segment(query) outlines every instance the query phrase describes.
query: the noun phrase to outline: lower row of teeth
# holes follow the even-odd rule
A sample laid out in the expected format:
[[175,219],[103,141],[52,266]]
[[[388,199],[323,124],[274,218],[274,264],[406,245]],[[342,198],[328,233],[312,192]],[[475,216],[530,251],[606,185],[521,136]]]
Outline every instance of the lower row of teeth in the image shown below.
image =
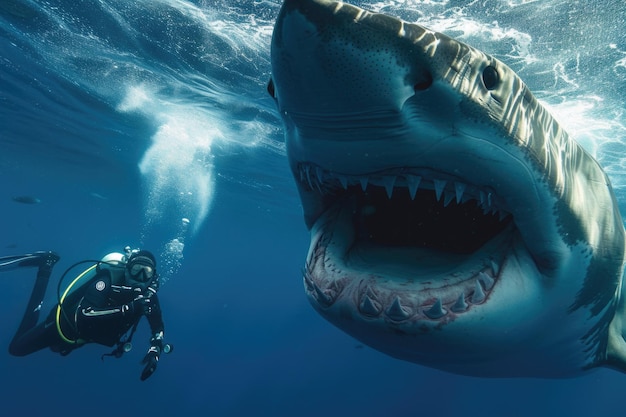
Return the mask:
[[[363,315],[370,318],[374,318],[383,314],[392,321],[402,321],[422,315],[427,319],[436,320],[442,319],[451,313],[458,314],[468,311],[472,305],[478,305],[484,303],[494,286],[496,280],[487,269],[478,273],[474,281],[474,288],[466,294],[463,289],[455,300],[447,303],[443,302],[441,297],[436,298],[433,304],[415,307],[406,304],[396,295],[388,306],[384,308],[377,293],[368,288],[363,292],[358,303],[358,311]],[[342,285],[334,280],[327,288],[323,289],[306,274],[304,278],[306,287],[321,306],[329,307],[338,299],[343,290]],[[492,271],[497,275],[497,266],[493,264]]]
[[433,305],[426,308],[422,308],[415,310],[408,306],[402,304],[399,296],[396,296],[391,304],[387,308],[383,310],[382,306],[366,292],[362,298],[359,307],[359,311],[364,315],[370,317],[376,317],[383,313],[390,319],[394,321],[400,321],[407,320],[421,312],[426,318],[434,320],[440,319],[451,313],[459,314],[467,311],[471,305],[476,305],[484,303],[488,295],[489,290],[493,287],[495,281],[492,277],[485,273],[481,272],[475,282],[474,292],[470,296],[466,296],[465,292],[461,292],[456,300],[448,305],[444,305],[441,298],[437,298]]

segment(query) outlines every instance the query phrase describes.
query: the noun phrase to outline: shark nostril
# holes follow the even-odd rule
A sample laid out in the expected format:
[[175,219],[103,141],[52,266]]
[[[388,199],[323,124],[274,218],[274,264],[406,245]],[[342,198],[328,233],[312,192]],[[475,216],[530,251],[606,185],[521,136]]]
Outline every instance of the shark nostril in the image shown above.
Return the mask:
[[272,98],[276,98],[275,92],[275,88],[274,83],[272,78],[270,78],[267,85],[267,91]]
[[423,91],[427,89],[432,85],[433,81],[431,74],[425,74],[422,78],[422,79],[415,83],[413,87],[415,91]]

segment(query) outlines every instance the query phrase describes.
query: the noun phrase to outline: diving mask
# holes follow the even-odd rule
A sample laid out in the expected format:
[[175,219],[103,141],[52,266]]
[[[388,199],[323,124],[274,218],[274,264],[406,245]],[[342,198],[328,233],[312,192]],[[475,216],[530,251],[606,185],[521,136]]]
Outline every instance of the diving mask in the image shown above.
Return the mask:
[[[129,274],[135,279],[139,281],[147,281],[154,276],[154,269],[152,266],[146,265],[139,263],[134,263],[129,269]],[[140,276],[143,275],[143,277]]]

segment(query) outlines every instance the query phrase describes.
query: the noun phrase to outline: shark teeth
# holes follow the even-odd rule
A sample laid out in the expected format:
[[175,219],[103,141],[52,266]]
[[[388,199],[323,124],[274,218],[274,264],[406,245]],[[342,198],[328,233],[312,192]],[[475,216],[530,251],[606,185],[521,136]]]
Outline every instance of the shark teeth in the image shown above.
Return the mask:
[[395,321],[400,321],[408,319],[411,315],[410,310],[402,306],[402,305],[398,296],[396,296],[394,300],[385,313],[388,318]]
[[418,189],[418,187],[421,181],[421,177],[417,176],[407,175],[405,179],[406,179],[408,189],[409,189],[410,196],[412,200],[414,199]]
[[455,191],[456,201],[459,205],[462,201],[463,194],[465,189],[467,185],[463,183],[455,182],[454,187],[455,187]]
[[327,306],[331,305],[333,301],[333,298],[329,292],[330,291],[324,291],[319,287],[317,285],[313,284],[313,286],[316,296],[317,301],[322,305]]
[[390,176],[384,178],[385,183],[385,187],[388,198],[392,197],[393,190],[396,179],[396,177]]
[[337,177],[343,189],[346,190],[348,187],[348,178],[345,176],[339,176]]
[[446,185],[446,181],[442,180],[434,179],[433,182],[435,190],[437,200],[440,200],[444,189]]
[[475,287],[474,292],[471,299],[472,304],[479,304],[483,302],[486,298],[486,296],[480,283],[477,279],[475,282]]
[[379,303],[375,301],[366,294],[363,298],[359,306],[359,310],[363,315],[371,317],[377,317],[382,311],[381,307]]
[[499,269],[500,269],[498,265],[492,260],[490,263],[494,276],[497,276],[499,273]]
[[310,168],[312,168],[308,165],[307,165],[303,167],[303,171],[301,174],[301,178],[306,179],[308,184],[312,189],[313,187],[313,185],[310,174]]
[[318,183],[323,183],[323,170],[319,167],[315,167],[315,172]]
[[[418,321],[422,320],[433,321],[451,320],[460,315],[469,313],[473,306],[485,304],[491,292],[497,283],[497,279],[491,275],[490,268],[500,268],[495,261],[492,266],[486,267],[472,278],[463,281],[452,288],[444,287],[439,296],[426,298],[421,302],[413,296],[405,294],[401,296],[396,293],[388,292],[377,286],[373,287],[367,286],[357,291],[357,310],[360,315],[370,320],[380,319],[382,314],[384,320],[398,323],[409,321]],[[304,281],[306,290],[317,302],[322,308],[330,308],[345,293],[349,295],[353,290],[345,290],[344,283],[341,279],[332,281],[328,284],[319,284],[308,264],[304,274]],[[435,289],[429,288],[424,290],[429,294],[438,293]],[[459,288],[456,296],[449,294]]]
[[485,289],[486,290],[490,290],[493,286],[495,282],[494,278],[484,272],[481,271],[479,274],[479,279],[483,285]]
[[340,280],[336,280],[326,281],[326,284],[322,284],[321,280],[315,279],[310,266],[311,265],[307,265],[303,272],[303,277],[305,288],[316,300],[322,307],[329,307],[334,304],[341,294],[344,288],[344,283]]
[[484,187],[471,185],[450,176],[425,169],[411,169],[405,168],[390,170],[388,174],[350,175],[328,171],[316,165],[305,163],[300,163],[297,168],[297,177],[306,188],[323,194],[329,190],[338,189],[346,190],[351,186],[358,186],[364,192],[371,186],[383,187],[389,199],[401,189],[406,189],[411,199],[415,199],[418,189],[434,190],[437,200],[442,200],[445,208],[454,200],[458,205],[473,199],[481,206],[485,215],[497,215],[501,221],[508,217],[509,213],[504,204],[489,187]]
[[469,306],[465,300],[465,294],[466,293],[462,292],[461,293],[457,300],[451,308],[452,311],[456,313],[461,313],[466,311],[469,307]]
[[432,307],[427,310],[424,311],[424,314],[428,317],[432,319],[438,319],[446,315],[448,313],[443,309],[442,305],[442,301],[438,297],[435,303]]
[[362,190],[365,191],[366,191],[368,184],[368,178],[366,177],[362,177],[358,179],[361,185]]

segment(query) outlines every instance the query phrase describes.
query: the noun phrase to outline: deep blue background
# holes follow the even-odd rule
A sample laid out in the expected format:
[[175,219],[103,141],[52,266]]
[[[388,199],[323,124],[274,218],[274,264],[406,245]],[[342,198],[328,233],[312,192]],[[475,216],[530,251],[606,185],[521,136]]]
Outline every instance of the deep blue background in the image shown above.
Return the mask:
[[[148,344],[147,325],[140,326],[132,351],[119,360],[99,357],[110,349],[89,345],[64,358],[45,350],[25,358],[10,357],[5,350],[17,326],[34,281],[34,271],[19,270],[0,274],[0,415],[57,416],[79,413],[93,417],[116,415],[317,416],[386,416],[395,415],[484,416],[621,415],[626,376],[605,369],[574,380],[481,379],[456,376],[395,360],[361,345],[316,315],[303,294],[301,272],[309,241],[284,153],[281,126],[264,86],[269,76],[269,39],[279,3],[236,1],[52,1],[1,0],[0,13],[0,255],[55,249],[61,256],[46,299],[47,308],[54,306],[56,283],[63,270],[78,260],[97,258],[128,245],[152,249],[164,262],[164,245],[176,236],[183,215],[198,229],[185,235],[184,259],[160,292],[166,326],[166,339],[175,345],[175,352],[162,358],[155,376],[141,384],[139,363]],[[623,186],[625,61],[624,4],[619,1],[594,2],[593,7],[570,2],[409,2],[372,5],[414,20],[419,19],[486,49],[508,63],[526,79],[538,96],[552,105],[569,131],[607,167],[622,206],[626,200]],[[210,213],[203,219],[197,210],[198,200],[184,201],[180,195],[199,191],[180,179],[157,191],[154,178],[171,166],[180,147],[208,163],[182,170],[190,178],[208,171],[215,180],[206,188],[213,194]],[[156,171],[142,172],[137,165],[157,141],[167,149],[154,160]],[[137,109],[121,109],[131,90],[148,95]],[[33,205],[16,203],[13,196],[33,195],[42,201]],[[162,143],[158,132],[168,126],[177,127]],[[155,217],[149,208],[163,205],[163,214]],[[211,147],[194,147],[209,136]]]

